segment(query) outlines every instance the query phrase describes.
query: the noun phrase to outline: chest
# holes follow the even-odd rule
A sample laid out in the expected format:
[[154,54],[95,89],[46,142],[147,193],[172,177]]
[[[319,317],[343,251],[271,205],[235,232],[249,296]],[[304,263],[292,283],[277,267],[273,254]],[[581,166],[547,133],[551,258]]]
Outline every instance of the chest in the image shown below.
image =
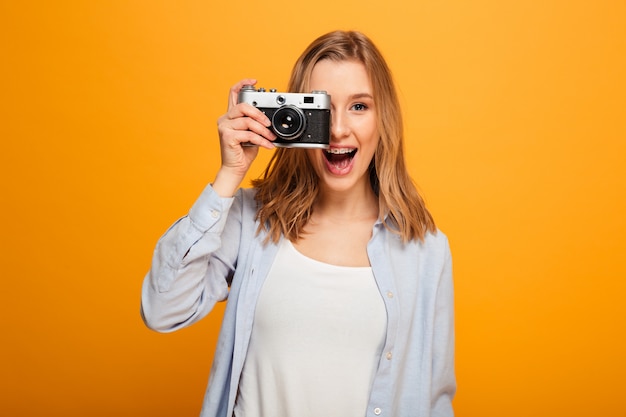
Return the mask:
[[367,254],[367,246],[372,236],[373,221],[361,221],[359,222],[345,222],[308,224],[305,230],[305,235],[293,244],[299,252],[308,257],[332,265],[352,267],[363,267],[370,266],[370,261]]
[[272,343],[278,350],[280,346],[309,346],[308,351],[318,343],[330,350],[337,349],[341,346],[351,349],[357,346],[371,346],[375,350],[379,349],[381,341],[384,337],[386,322],[385,307],[370,267],[343,267],[326,264],[309,258],[298,252],[289,241],[283,241],[260,293],[257,303],[253,334],[279,342]]

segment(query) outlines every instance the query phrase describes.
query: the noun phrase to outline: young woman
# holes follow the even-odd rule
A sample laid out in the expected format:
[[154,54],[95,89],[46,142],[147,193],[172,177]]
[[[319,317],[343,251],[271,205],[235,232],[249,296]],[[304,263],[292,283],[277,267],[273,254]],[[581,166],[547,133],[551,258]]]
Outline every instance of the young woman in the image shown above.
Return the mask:
[[403,124],[391,73],[376,46],[362,33],[337,31],[321,36],[309,46],[295,64],[289,84],[289,92],[326,91],[331,97],[331,140],[329,149],[277,149],[263,177],[253,182],[253,189],[239,188],[260,147],[275,148],[268,118],[254,106],[237,102],[238,90],[256,80],[242,80],[231,89],[227,113],[218,119],[222,164],[212,184],[208,185],[189,212],[166,232],[157,244],[151,269],[145,279],[142,296],[142,315],[149,328],[166,333],[190,325],[208,314],[217,301],[228,300],[202,411],[203,417],[320,417],[380,416],[399,417],[453,416],[452,399],[455,392],[453,310],[453,293],[450,252],[447,239],[438,229],[407,173],[403,152]]

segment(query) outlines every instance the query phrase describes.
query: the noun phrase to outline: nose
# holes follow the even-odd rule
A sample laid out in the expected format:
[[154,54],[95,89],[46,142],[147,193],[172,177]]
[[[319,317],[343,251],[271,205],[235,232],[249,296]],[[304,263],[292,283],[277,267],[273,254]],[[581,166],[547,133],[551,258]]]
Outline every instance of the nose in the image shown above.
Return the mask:
[[331,138],[335,141],[339,141],[346,137],[350,134],[350,130],[348,122],[345,114],[340,111],[335,110],[331,112]]

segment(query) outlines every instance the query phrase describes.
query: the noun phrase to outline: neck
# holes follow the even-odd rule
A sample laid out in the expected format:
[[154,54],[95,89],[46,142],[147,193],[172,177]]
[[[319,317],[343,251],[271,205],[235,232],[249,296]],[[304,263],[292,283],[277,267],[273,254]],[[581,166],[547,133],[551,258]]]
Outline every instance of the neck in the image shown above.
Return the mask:
[[348,192],[321,190],[314,207],[314,212],[319,216],[343,221],[346,220],[375,220],[378,216],[379,206],[377,197],[374,193],[369,184],[361,189],[352,190]]

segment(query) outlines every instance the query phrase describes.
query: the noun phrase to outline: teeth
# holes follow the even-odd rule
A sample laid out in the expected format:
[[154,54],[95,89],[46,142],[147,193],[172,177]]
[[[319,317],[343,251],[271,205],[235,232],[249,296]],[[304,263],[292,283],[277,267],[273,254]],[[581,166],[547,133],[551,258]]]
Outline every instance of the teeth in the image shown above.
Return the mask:
[[334,148],[330,149],[327,149],[326,151],[327,153],[336,154],[344,154],[351,153],[355,150],[354,149],[342,148]]

